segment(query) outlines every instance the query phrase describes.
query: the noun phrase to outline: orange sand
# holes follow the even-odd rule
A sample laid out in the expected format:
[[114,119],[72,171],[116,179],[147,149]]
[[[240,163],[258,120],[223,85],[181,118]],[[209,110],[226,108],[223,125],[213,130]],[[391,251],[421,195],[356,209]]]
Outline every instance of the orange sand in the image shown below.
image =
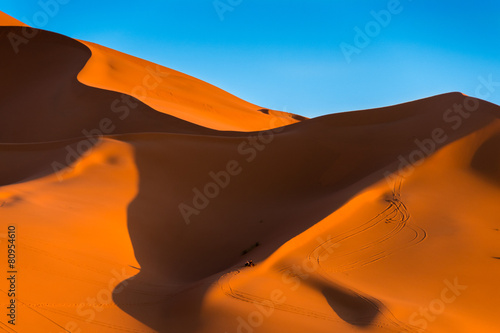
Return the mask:
[[[0,135],[0,214],[1,270],[7,272],[7,227],[16,225],[16,326],[9,324],[3,312],[0,327],[5,332],[239,332],[498,332],[500,253],[500,107],[456,92],[389,107],[329,115],[312,119],[261,108],[195,78],[98,45],[42,31],[14,52],[8,36],[23,34],[20,22],[4,14],[0,15],[0,45],[3,63]],[[0,301],[5,313],[10,300],[6,279],[0,285]],[[256,263],[256,267],[243,267],[247,259]]]

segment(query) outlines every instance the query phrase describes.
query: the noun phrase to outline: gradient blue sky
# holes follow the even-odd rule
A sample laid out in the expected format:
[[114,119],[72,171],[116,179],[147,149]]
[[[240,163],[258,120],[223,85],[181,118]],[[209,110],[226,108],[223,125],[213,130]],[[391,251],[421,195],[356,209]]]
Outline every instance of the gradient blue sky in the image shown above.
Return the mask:
[[[353,54],[349,63],[341,50],[341,42],[355,46],[355,27],[365,30],[366,25],[375,18],[369,12],[386,9],[393,0],[348,1],[328,0],[219,0],[232,8],[219,17],[212,0],[115,1],[75,0],[62,0],[57,12],[44,22],[42,4],[58,0],[3,0],[0,10],[35,27],[94,42],[164,65],[202,79],[253,103],[266,107],[300,114],[311,117],[323,114],[389,105],[451,91],[461,91],[473,97],[480,78],[492,76],[493,81],[500,82],[500,1],[487,0],[471,1],[401,0],[398,14],[392,14],[390,23],[370,38],[370,44],[359,48],[360,54]],[[487,99],[500,105],[500,84]]]

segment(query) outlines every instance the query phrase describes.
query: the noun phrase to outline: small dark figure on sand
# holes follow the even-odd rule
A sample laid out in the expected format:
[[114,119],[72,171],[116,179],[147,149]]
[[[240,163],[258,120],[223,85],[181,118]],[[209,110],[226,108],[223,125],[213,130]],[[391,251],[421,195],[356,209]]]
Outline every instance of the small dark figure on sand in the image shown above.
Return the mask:
[[251,267],[255,266],[252,260],[250,260],[245,263],[245,267]]

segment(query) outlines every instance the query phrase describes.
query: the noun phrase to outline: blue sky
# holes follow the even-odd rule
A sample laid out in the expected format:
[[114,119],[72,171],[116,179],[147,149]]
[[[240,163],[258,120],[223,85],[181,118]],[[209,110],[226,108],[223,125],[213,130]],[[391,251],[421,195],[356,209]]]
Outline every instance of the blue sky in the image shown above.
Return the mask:
[[490,93],[487,100],[500,105],[500,1],[372,0],[300,0],[164,0],[160,1],[30,0],[3,0],[0,10],[35,27],[94,42],[152,61],[202,79],[253,103],[269,108],[288,111],[312,117],[324,114],[390,105],[451,91],[460,91],[475,97],[481,77],[499,82]]

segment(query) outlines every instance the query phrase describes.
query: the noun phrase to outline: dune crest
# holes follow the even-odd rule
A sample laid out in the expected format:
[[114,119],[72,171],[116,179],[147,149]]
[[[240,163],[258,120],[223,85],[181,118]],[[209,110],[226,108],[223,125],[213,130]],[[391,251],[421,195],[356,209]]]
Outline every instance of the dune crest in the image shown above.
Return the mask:
[[[5,280],[0,287],[0,303],[4,309],[15,300],[17,315],[16,327],[9,326],[5,315],[0,323],[6,332],[158,332],[197,333],[351,332],[355,333],[498,332],[500,253],[500,158],[500,106],[454,92],[388,107],[327,115],[312,119],[259,107],[193,77],[101,46],[41,30],[15,53],[8,34],[23,35],[22,23],[4,14],[0,18],[0,48],[3,62],[0,95],[0,229],[0,242],[6,243],[8,227],[17,229],[19,292],[11,298]],[[8,271],[7,260],[1,260],[0,270]]]
[[212,85],[177,71],[86,41],[80,41],[91,50],[92,55],[78,76],[79,81],[90,86],[124,93],[135,97],[156,110],[199,125],[219,130],[258,131],[288,125],[303,119],[295,115],[283,112],[273,111],[266,113],[258,112],[263,108],[242,100]]
[[5,13],[0,11],[0,26],[24,26],[26,27],[29,26]]

